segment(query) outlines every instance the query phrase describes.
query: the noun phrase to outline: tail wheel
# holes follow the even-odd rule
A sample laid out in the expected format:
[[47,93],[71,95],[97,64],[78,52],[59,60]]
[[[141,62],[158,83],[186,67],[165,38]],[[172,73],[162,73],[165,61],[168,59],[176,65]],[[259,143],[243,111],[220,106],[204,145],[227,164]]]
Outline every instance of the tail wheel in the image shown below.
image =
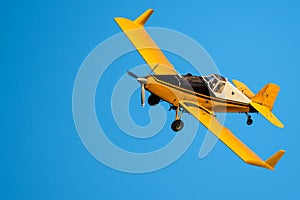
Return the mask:
[[247,125],[251,125],[253,123],[253,119],[252,121],[251,117],[248,117],[247,122],[246,121]]
[[181,130],[184,126],[184,124],[182,120],[175,120],[171,125],[172,130],[175,132],[177,132]]

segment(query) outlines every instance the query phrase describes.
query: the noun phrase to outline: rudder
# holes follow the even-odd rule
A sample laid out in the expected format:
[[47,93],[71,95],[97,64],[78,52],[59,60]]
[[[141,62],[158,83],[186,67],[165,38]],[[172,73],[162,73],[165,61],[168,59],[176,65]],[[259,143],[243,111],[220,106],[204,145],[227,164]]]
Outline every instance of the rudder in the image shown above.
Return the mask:
[[278,127],[283,128],[284,126],[280,121],[272,112],[273,106],[279,92],[280,88],[279,86],[273,83],[269,83],[263,87],[252,99],[251,97],[252,102],[250,102],[250,105],[256,110],[260,113],[269,121],[273,124]]
[[280,88],[279,86],[273,83],[269,83],[263,87],[251,100],[254,102],[266,107],[271,111],[272,111],[274,103],[276,99],[279,92]]

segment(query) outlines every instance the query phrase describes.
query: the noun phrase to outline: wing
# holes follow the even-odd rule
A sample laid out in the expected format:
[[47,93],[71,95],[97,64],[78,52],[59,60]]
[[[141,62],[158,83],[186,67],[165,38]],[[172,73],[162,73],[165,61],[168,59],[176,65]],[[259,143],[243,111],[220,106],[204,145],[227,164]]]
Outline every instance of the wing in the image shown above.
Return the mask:
[[198,120],[210,131],[217,137],[226,145],[238,156],[246,163],[262,167],[273,170],[275,166],[285,152],[284,150],[280,150],[268,159],[264,161],[258,156],[249,148],[236,137],[230,130],[225,127],[210,113],[204,108],[192,102],[186,101],[181,101],[180,104],[183,108],[191,114]]
[[152,39],[145,29],[144,30],[144,25],[153,12],[153,9],[149,9],[145,12],[134,21],[124,18],[117,17],[115,20],[125,34],[138,51],[145,61],[153,71],[156,74],[178,74],[174,68],[174,67],[168,60],[160,49]]

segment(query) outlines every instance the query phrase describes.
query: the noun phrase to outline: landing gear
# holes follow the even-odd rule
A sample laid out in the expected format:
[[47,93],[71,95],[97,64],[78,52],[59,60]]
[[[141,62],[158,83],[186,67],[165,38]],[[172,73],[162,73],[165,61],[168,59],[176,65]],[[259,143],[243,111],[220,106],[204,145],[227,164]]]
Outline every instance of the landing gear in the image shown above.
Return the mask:
[[148,103],[150,106],[154,106],[158,104],[160,102],[160,98],[157,96],[153,94],[151,94],[148,98]]
[[251,118],[251,117],[247,119],[247,125],[251,125],[253,122],[253,120]]
[[179,113],[180,109],[179,106],[171,106],[169,110],[176,110],[176,117],[174,122],[173,120],[173,123],[171,125],[172,130],[175,132],[177,132],[181,130],[184,126],[184,124],[182,120],[181,119],[183,112],[182,110],[180,114]]
[[184,126],[184,124],[182,120],[179,119],[174,121],[173,122],[171,125],[172,130],[175,132],[177,132],[181,130]]
[[253,122],[252,117],[251,119],[251,115],[250,115],[247,113],[246,112],[247,118],[247,122],[246,120],[247,125],[251,125]]

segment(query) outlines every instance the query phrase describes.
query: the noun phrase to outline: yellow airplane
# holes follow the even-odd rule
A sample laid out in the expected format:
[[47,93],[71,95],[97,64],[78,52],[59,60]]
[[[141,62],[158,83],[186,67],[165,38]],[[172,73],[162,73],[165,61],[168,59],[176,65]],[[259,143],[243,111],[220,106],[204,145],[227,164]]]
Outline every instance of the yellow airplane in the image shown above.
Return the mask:
[[246,85],[239,81],[233,79],[233,84],[228,81],[228,79],[216,74],[204,76],[192,76],[191,74],[183,75],[178,74],[174,67],[155,43],[144,28],[144,25],[153,12],[152,8],[148,10],[134,20],[119,17],[115,18],[116,22],[149,66],[154,75],[148,75],[144,77],[139,77],[128,70],[128,74],[137,79],[141,86],[142,91],[141,96],[142,106],[145,106],[145,89],[151,93],[148,99],[149,105],[153,106],[157,104],[162,100],[171,104],[170,109],[174,109],[176,113],[175,121],[171,125],[172,130],[176,132],[181,130],[184,124],[181,119],[183,111],[187,112],[191,114],[226,145],[238,156],[245,162],[249,164],[266,168],[272,170],[284,154],[285,150],[280,150],[268,159],[264,161],[242,142],[228,129],[221,124],[214,115],[215,112],[231,112],[246,113],[247,117],[247,124],[250,125],[253,121],[249,113],[259,112],[261,114],[274,125],[283,128],[283,125],[272,112],[273,105],[279,91],[280,87],[272,83],[268,84],[255,95]]

